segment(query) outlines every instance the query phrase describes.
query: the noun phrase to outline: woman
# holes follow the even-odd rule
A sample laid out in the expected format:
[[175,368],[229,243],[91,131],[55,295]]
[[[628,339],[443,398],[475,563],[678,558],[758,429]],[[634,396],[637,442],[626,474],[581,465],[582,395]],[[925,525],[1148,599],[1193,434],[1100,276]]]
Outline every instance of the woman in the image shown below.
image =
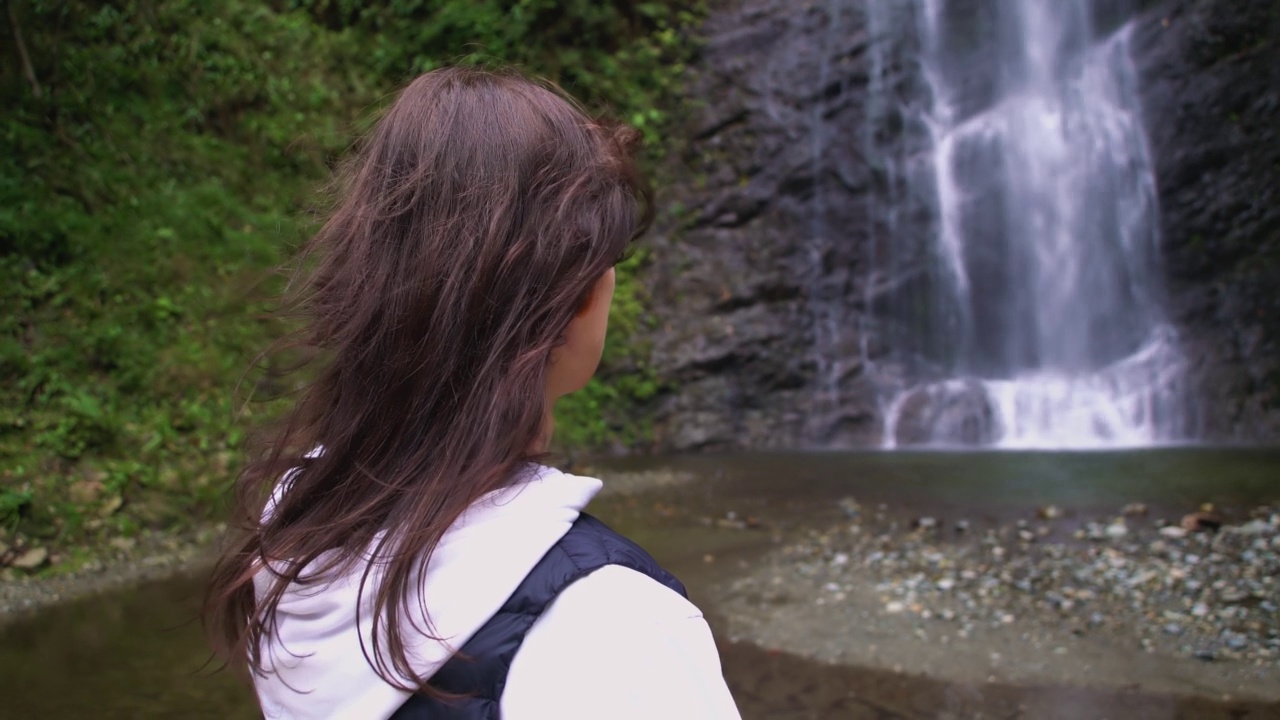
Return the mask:
[[305,323],[301,343],[320,350],[320,373],[237,481],[236,504],[244,529],[222,557],[211,583],[206,620],[215,647],[229,662],[249,669],[263,712],[269,718],[737,718],[707,625],[680,585],[638,548],[581,512],[601,483],[540,465],[551,438],[553,403],[586,385],[599,363],[614,286],[614,266],[651,219],[649,195],[633,165],[634,130],[591,119],[555,89],[511,73],[452,68],[420,76],[402,93],[345,169],[340,196],[331,216],[303,251],[305,272],[292,284],[292,304]]

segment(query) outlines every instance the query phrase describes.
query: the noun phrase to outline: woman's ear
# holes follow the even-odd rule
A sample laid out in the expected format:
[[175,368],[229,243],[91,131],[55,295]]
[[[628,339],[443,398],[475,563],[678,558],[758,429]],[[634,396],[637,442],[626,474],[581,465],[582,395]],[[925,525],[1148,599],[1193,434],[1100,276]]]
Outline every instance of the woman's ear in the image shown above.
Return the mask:
[[[610,268],[598,278],[596,282],[587,291],[575,313],[575,318],[580,318],[592,312],[603,312],[606,318],[611,307],[616,281],[616,272],[614,268]],[[603,308],[597,307],[603,302]]]
[[554,399],[582,388],[595,372],[603,350],[615,283],[615,272],[611,267],[598,279],[580,305],[564,334],[564,341],[553,350],[549,367],[547,392],[549,398]]

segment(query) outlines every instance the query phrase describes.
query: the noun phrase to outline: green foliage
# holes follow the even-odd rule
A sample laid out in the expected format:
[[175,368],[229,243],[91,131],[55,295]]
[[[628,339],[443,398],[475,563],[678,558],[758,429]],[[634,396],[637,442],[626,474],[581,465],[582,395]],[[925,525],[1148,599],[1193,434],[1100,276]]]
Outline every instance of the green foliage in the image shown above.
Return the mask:
[[[353,0],[63,0],[10,0],[26,49],[33,81],[19,61],[0,65],[0,396],[0,531],[64,544],[208,518],[234,475],[244,426],[237,412],[269,413],[270,406],[237,407],[231,396],[252,356],[282,329],[257,317],[276,282],[272,269],[306,231],[304,213],[315,187],[392,90],[414,74],[447,63],[513,62],[558,82],[593,108],[608,108],[644,129],[657,153],[688,47],[687,31],[700,9],[669,2],[510,0],[394,0],[376,3]],[[630,337],[644,319],[642,290],[623,268],[603,376],[560,414],[560,428],[570,442],[634,441],[645,433],[620,407],[644,400],[656,387],[642,349]]]
[[23,510],[30,504],[32,497],[31,492],[26,490],[2,489],[0,493],[0,527],[10,528],[15,526]]
[[472,0],[468,2],[442,2],[438,0],[392,0],[371,5],[353,0],[299,0],[297,4],[331,27],[361,31],[371,42],[366,51],[379,77],[409,77],[445,64],[487,64],[495,61],[518,66],[558,83],[589,106],[608,107],[645,132],[652,147],[661,147],[661,130],[668,117],[663,109],[684,73],[683,61],[690,47],[687,29],[703,12],[702,3],[632,2],[617,0]]

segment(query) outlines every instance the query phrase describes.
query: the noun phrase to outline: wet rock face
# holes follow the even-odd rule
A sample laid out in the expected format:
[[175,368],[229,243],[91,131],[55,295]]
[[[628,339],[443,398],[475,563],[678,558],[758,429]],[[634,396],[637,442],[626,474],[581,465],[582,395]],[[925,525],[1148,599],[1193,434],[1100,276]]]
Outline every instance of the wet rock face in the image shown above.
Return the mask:
[[[673,173],[681,185],[660,189],[660,202],[677,217],[652,240],[655,261],[646,280],[653,294],[658,328],[654,338],[654,361],[661,375],[677,389],[659,408],[659,443],[664,449],[763,448],[877,444],[881,433],[875,390],[863,373],[860,347],[866,291],[858,269],[865,265],[879,205],[894,188],[865,158],[869,39],[861,3],[832,3],[808,8],[785,0],[750,0],[719,8],[705,25],[706,43],[690,83],[695,105],[687,131],[688,142]],[[903,128],[889,126],[875,142],[902,142]],[[886,83],[914,81],[899,68],[886,72]]]
[[1136,29],[1134,51],[1141,73],[1143,103],[1162,205],[1162,231],[1171,315],[1180,327],[1191,371],[1191,391],[1198,434],[1209,439],[1274,440],[1280,435],[1280,5],[1271,0],[1167,0],[1149,3]]
[[976,382],[959,381],[938,386],[917,388],[902,401],[895,432],[895,441],[900,446],[931,444],[977,446],[988,446],[997,435],[998,425],[991,399],[982,385]]

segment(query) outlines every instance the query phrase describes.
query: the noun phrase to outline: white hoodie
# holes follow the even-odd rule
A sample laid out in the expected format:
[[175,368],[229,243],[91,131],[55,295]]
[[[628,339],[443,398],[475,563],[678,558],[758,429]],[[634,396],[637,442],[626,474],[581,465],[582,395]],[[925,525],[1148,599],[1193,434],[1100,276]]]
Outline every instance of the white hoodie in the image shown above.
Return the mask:
[[[723,679],[715,644],[700,611],[685,599],[638,571],[609,565],[568,586],[535,623],[513,661],[500,703],[502,720],[642,720],[736,720],[740,717]],[[424,579],[407,607],[416,607],[423,598],[438,642],[422,636],[410,638],[407,647],[416,670],[428,674],[435,671],[494,615],[533,567],[566,532],[601,486],[600,481],[538,466],[507,488],[487,495],[466,511],[449,529],[431,557]],[[277,609],[278,632],[263,656],[269,673],[254,682],[266,718],[388,718],[409,696],[383,681],[369,663],[360,643],[372,650],[373,600],[379,578],[372,575],[362,597],[359,588],[363,567],[324,586],[290,587]],[[261,572],[255,582],[260,597],[271,576]]]

